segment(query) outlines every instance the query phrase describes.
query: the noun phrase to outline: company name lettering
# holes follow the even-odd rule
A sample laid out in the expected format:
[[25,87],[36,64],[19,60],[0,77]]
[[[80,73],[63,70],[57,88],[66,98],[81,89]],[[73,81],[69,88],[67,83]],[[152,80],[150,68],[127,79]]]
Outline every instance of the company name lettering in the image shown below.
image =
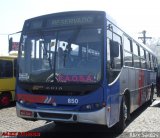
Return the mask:
[[92,75],[59,75],[57,78],[58,81],[61,82],[94,82],[94,76]]

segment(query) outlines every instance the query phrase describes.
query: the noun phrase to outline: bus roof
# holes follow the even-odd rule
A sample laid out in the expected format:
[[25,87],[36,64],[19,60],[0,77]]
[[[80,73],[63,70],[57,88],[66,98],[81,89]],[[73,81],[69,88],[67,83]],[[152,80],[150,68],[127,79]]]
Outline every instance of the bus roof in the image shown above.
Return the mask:
[[26,21],[33,20],[45,17],[54,16],[54,17],[59,16],[66,16],[66,14],[70,15],[83,14],[105,14],[105,11],[101,11],[91,10],[85,10],[87,11],[83,10],[85,11],[67,11],[54,13],[42,15],[27,19]]

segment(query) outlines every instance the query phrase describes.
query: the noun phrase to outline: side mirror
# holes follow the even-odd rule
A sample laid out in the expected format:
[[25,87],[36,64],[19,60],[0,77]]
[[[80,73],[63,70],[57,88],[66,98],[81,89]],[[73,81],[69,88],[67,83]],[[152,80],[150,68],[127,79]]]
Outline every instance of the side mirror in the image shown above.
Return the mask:
[[112,58],[120,56],[119,55],[119,43],[115,41],[112,41],[111,39],[110,44],[110,54]]

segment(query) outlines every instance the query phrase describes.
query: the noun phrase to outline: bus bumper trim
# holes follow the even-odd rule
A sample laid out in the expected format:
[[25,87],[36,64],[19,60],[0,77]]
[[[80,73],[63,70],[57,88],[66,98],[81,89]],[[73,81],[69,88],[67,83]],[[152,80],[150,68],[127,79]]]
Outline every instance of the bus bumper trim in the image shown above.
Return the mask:
[[[106,125],[106,108],[104,107],[101,109],[97,111],[89,112],[81,112],[63,111],[56,111],[40,109],[32,109],[24,107],[19,103],[17,101],[16,106],[17,116],[23,118],[29,119],[44,120],[56,121],[71,122],[87,123],[94,124]],[[28,116],[20,114],[21,111],[32,112],[31,116]]]

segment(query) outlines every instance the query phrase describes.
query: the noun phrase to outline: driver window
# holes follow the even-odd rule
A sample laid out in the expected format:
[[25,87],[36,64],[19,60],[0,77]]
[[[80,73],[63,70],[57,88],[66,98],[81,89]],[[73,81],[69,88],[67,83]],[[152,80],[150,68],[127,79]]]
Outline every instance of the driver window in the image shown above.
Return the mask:
[[[109,36],[107,36],[107,79],[109,84],[113,82],[116,79],[120,72],[120,70],[122,67],[122,56],[121,41],[121,37],[118,35],[113,33],[113,38]],[[111,33],[109,30],[107,31]]]

